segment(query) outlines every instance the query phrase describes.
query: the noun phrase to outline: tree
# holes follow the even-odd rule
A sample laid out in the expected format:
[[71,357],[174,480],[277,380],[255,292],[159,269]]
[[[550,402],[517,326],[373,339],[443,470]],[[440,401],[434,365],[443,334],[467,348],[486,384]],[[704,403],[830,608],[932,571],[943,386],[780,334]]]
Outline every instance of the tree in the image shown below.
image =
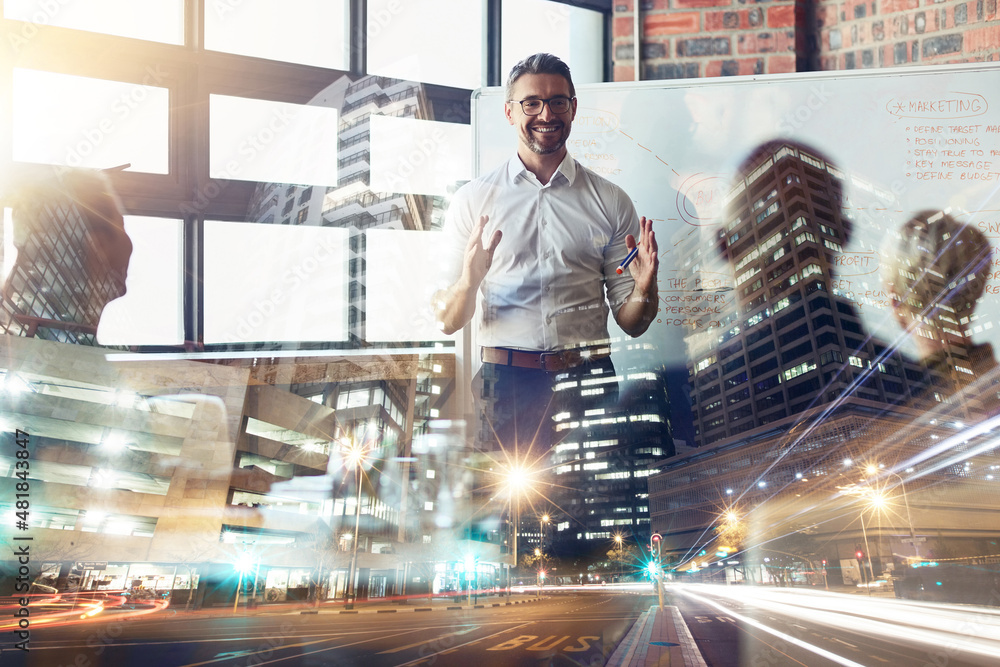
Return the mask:
[[788,533],[778,538],[761,543],[752,549],[757,552],[757,557],[775,580],[777,586],[785,586],[792,584],[792,574],[795,570],[804,569],[815,571],[814,563],[818,556],[819,546],[813,537],[800,530]]
[[325,521],[321,519],[316,522],[313,541],[308,545],[314,558],[315,566],[310,575],[310,594],[314,607],[319,607],[325,597],[326,583],[329,579],[330,572],[338,565],[349,561],[351,554],[342,550],[340,544],[340,538],[336,531]]
[[199,574],[198,570],[199,566],[209,563],[220,555],[219,542],[215,540],[200,540],[189,543],[186,550],[182,552],[169,552],[165,555],[167,560],[174,560],[178,562],[178,566],[186,570],[188,578],[188,594],[184,610],[189,610],[192,606],[195,596],[195,581]]
[[631,571],[632,567],[639,562],[639,553],[636,545],[621,543],[607,551],[607,557],[612,567],[613,572],[617,573],[620,578],[627,570]]

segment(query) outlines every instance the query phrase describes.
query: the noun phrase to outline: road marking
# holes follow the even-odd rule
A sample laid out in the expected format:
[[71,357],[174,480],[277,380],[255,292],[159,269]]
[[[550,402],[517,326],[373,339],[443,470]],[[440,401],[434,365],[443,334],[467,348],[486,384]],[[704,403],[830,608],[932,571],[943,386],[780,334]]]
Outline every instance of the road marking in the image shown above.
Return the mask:
[[[304,656],[347,647],[372,641],[374,639],[365,639],[350,643],[330,647],[282,658],[278,658],[264,662],[256,662],[257,665],[265,665],[274,664],[288,660],[299,660]],[[298,648],[331,641],[331,639],[321,639],[295,644],[273,646],[257,651],[250,655],[255,655],[259,653],[272,653],[278,650],[284,650],[292,648]],[[185,665],[182,667],[197,667],[219,662],[228,658],[217,658],[209,660]],[[410,633],[416,630],[408,630],[408,631],[397,633],[384,638],[390,638]]]
[[840,639],[836,638],[831,638],[832,640],[840,643],[852,648],[856,649],[859,648],[855,645]]
[[[859,663],[804,641],[793,636],[770,627],[752,618],[733,613],[733,616],[744,623],[780,638],[799,647],[828,659],[845,667],[865,667]],[[709,599],[685,590],[678,592],[682,595],[725,612],[725,607]]]
[[458,636],[466,634],[479,628],[481,626],[472,626],[472,627],[459,631],[444,634],[434,638],[426,639],[403,646],[380,652],[379,655],[396,653],[428,643],[442,640],[447,637]]
[[[488,636],[477,639],[455,647],[448,651],[453,651],[476,642],[483,641],[492,637],[498,636],[508,632],[512,632],[532,624],[532,622],[526,622],[519,625],[498,632]],[[444,652],[438,652],[433,654],[432,654],[407,663],[402,663],[396,667],[409,667],[413,665],[419,664],[443,653]]]

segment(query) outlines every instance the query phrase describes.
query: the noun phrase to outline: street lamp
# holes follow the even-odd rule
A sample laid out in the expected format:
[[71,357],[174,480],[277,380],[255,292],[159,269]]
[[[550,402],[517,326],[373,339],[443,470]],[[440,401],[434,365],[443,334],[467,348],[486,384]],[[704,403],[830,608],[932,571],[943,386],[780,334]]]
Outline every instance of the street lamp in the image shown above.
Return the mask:
[[[233,613],[236,613],[243,583],[243,576],[249,574],[253,568],[253,556],[245,549],[239,556],[235,565],[238,575],[238,581],[233,609]],[[248,605],[249,608],[249,600]]]
[[345,458],[346,467],[354,466],[355,472],[357,493],[356,500],[354,533],[353,537],[352,554],[347,585],[345,609],[353,609],[356,592],[355,577],[357,565],[357,555],[359,536],[361,497],[361,477],[362,467],[366,459],[366,451],[363,445],[352,441],[347,450]]
[[616,533],[614,536],[618,553],[619,573],[618,581],[620,585],[622,577],[623,546],[623,535],[620,533]]
[[541,559],[544,548],[544,529],[545,525],[551,520],[548,514],[543,514],[539,519],[539,549],[536,551]]
[[897,473],[893,471],[881,469],[873,465],[869,465],[866,470],[870,477],[882,473],[892,475],[899,480],[904,504],[906,510],[908,527],[910,535],[910,541],[913,547],[916,558],[920,558],[918,544],[908,502],[908,498],[904,479]]
[[508,575],[508,597],[510,594],[511,577],[513,570],[517,567],[518,551],[517,541],[519,529],[520,497],[531,489],[533,482],[531,469],[522,465],[513,465],[504,470],[502,474],[504,484],[508,490],[509,497],[514,509],[513,514],[514,518],[513,535],[513,564]]

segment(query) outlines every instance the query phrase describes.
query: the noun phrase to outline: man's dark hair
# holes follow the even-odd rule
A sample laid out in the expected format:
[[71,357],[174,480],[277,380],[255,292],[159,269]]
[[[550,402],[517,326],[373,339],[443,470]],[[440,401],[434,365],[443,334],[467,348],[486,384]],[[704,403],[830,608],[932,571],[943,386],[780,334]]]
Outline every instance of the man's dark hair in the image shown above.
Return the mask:
[[554,74],[562,76],[569,83],[570,97],[575,97],[575,89],[568,65],[556,56],[548,53],[538,53],[523,59],[512,68],[507,79],[505,91],[506,100],[511,100],[513,87],[517,79],[526,74]]

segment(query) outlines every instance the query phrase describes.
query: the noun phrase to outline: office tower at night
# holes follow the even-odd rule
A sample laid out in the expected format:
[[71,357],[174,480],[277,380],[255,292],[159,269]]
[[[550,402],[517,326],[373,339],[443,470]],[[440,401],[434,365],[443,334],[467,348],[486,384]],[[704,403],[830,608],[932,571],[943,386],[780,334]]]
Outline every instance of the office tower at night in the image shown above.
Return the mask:
[[[845,175],[834,165],[802,148],[775,142],[757,152],[727,196],[728,205],[724,227],[718,232],[717,245],[732,271],[731,308],[714,333],[688,335],[688,364],[697,444],[705,445],[752,431],[817,406],[834,404],[847,394],[876,405],[905,403],[925,393],[929,378],[926,370],[887,344],[869,335],[860,309],[862,282],[876,268],[876,248],[868,246],[845,256],[854,226],[853,214],[841,197]],[[716,250],[690,243],[682,251],[687,258],[703,262]],[[855,192],[885,199],[892,196],[852,176]],[[866,219],[867,229],[880,221]],[[879,296],[878,285],[868,291]]]
[[[559,411],[554,415],[556,443],[550,454],[551,497],[556,508],[555,538],[571,550],[587,550],[607,544],[616,533],[634,537],[642,541],[649,536],[649,506],[646,479],[656,465],[674,454],[669,401],[667,395],[665,370],[654,363],[656,347],[641,340],[614,341],[611,348],[622,352],[616,359],[616,374],[612,377],[599,376],[556,383],[556,399]],[[606,407],[589,407],[589,397],[610,383],[618,383],[618,402]]]

